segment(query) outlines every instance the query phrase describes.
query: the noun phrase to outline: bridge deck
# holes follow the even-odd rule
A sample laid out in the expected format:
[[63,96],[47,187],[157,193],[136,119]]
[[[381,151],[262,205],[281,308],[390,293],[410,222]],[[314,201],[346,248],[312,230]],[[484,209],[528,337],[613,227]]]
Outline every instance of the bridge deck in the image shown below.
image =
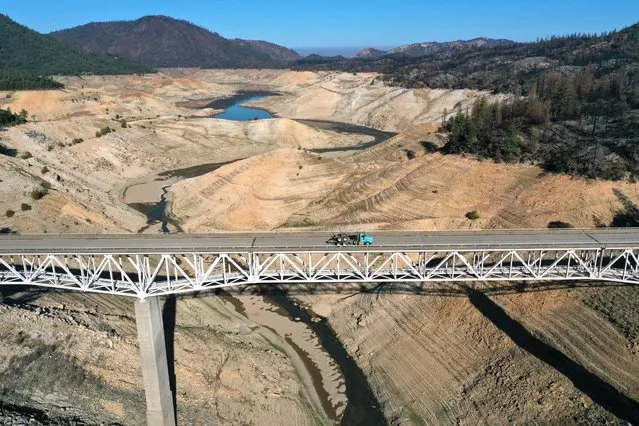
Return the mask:
[[[331,232],[309,232],[311,233],[195,234],[146,235],[125,234],[109,235],[84,235],[78,234],[56,235],[51,234],[37,235],[10,235],[0,236],[0,254],[23,253],[42,254],[83,253],[150,253],[178,251],[182,253],[228,251],[256,252],[274,249],[325,250],[330,247],[334,250],[336,246],[327,246],[326,241]],[[453,232],[372,232],[376,242],[370,249],[377,250],[389,249],[422,250],[454,250],[548,248],[639,248],[639,229],[598,229],[594,230],[549,230]],[[343,250],[354,251],[364,251],[370,248],[359,246],[348,246]]]

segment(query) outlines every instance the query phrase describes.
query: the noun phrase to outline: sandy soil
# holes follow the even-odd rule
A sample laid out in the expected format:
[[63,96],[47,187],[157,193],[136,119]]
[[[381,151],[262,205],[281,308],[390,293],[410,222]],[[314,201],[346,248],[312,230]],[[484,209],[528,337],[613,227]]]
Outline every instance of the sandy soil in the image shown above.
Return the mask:
[[[326,315],[342,341],[368,375],[393,424],[588,424],[601,423],[619,424],[617,419],[591,400],[601,394],[602,380],[636,401],[639,397],[639,364],[625,337],[599,314],[584,305],[582,300],[591,289],[540,288],[530,287],[528,292],[513,291],[512,286],[493,286],[482,296],[492,308],[475,305],[462,286],[426,285],[416,294],[415,288],[389,285],[372,292],[352,297],[336,296],[307,297],[303,298]],[[502,308],[510,319],[517,321],[540,341],[531,348],[516,346],[510,335],[499,329],[505,324],[491,321],[488,309]],[[550,345],[584,368],[559,372],[534,354],[544,344]],[[577,377],[586,377],[588,373],[595,376],[584,390],[575,387],[572,381]]]
[[[124,204],[156,201],[163,185],[177,181],[157,181],[161,173],[200,164],[232,162],[210,173],[172,184],[170,213],[186,232],[289,229],[443,229],[544,227],[555,219],[585,227],[607,223],[624,207],[619,194],[639,204],[638,184],[594,181],[545,174],[533,165],[507,165],[431,152],[432,144],[441,145],[443,136],[437,133],[443,114],[482,95],[471,91],[407,90],[382,86],[377,75],[244,70],[238,71],[165,70],[163,74],[147,76],[60,78],[68,87],[62,91],[0,93],[0,108],[27,109],[32,121],[0,133],[2,143],[19,151],[18,158],[0,156],[0,213],[15,209],[14,217],[1,216],[0,225],[21,232],[155,232],[158,226],[146,228],[146,217]],[[606,384],[639,401],[637,350],[604,317],[581,302],[589,289],[518,292],[510,288],[472,297],[461,287],[434,288],[422,295],[387,286],[368,293],[301,297],[316,313],[326,316],[351,355],[365,371],[392,424],[619,423],[597,403],[589,385]],[[324,390],[336,410],[344,400],[338,373],[301,325],[278,318],[257,298],[247,297],[234,304],[213,296],[178,301],[175,344],[179,415],[183,424],[206,424],[214,416],[223,424],[326,424],[329,418],[294,346],[301,347],[320,368]],[[141,387],[131,301],[91,296],[50,294],[33,300],[17,294],[10,307],[0,307],[0,366],[3,397],[16,403],[27,401],[65,419],[85,412],[85,420],[143,423]],[[271,90],[282,94],[254,103],[279,115],[277,119],[242,123],[212,119],[213,109],[198,110],[177,106],[231,95],[240,89]],[[394,138],[367,150],[336,156],[314,154],[309,149],[352,146],[371,138],[317,129],[293,120],[302,118],[341,121],[399,133]],[[503,327],[510,317],[536,336],[535,345],[548,344],[585,369],[586,387],[575,386],[574,369],[556,370],[535,354],[535,348],[518,346]],[[32,200],[31,192],[46,185],[51,187],[44,199]],[[482,218],[471,222],[463,216],[470,210],[478,210]],[[107,125],[116,131],[99,138],[94,133]],[[45,371],[49,381],[38,382],[36,371]],[[85,397],[98,393],[105,396],[96,402]],[[499,306],[508,317],[495,320]],[[416,152],[416,158],[408,160],[407,149]],[[24,372],[12,386],[16,371]],[[22,202],[33,208],[21,212]],[[33,157],[20,158],[27,150]]]
[[[333,158],[288,150],[280,150],[239,162],[209,175],[180,182],[171,189],[173,196],[172,213],[183,221],[184,229],[194,232],[225,230],[267,230],[299,226],[323,229],[415,229],[420,230],[510,228],[545,228],[551,221],[565,221],[577,227],[590,227],[610,223],[614,215],[625,208],[619,197],[619,192],[635,202],[639,199],[639,185],[622,182],[589,181],[562,175],[546,174],[536,166],[496,164],[492,162],[424,152],[412,134],[402,134],[382,144],[348,157]],[[421,155],[411,161],[406,158],[405,149],[421,150]],[[480,220],[470,221],[464,215],[471,210],[480,211]]]
[[[128,299],[76,294],[47,294],[17,293],[5,296],[5,305],[0,305],[0,339],[3,343],[0,352],[1,389],[4,402],[44,409],[54,418],[67,418],[72,414],[95,424],[106,421],[145,425],[144,396],[141,380],[136,330],[132,301]],[[238,313],[231,303],[219,297],[208,297],[201,299],[180,300],[174,316],[177,320],[173,341],[177,390],[178,420],[180,424],[209,424],[218,420],[220,424],[266,424],[276,419],[280,425],[327,424],[326,418],[309,379],[300,376],[304,371],[289,344],[278,334]]]

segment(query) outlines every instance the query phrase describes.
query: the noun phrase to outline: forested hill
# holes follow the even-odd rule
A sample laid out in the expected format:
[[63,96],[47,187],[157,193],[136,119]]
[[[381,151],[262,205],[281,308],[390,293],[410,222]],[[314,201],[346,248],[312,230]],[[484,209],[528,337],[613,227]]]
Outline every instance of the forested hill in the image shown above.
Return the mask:
[[147,16],[134,21],[124,21],[93,23],[52,33],[52,37],[78,47],[87,52],[111,53],[134,58],[149,66],[160,68],[177,67],[224,68],[254,68],[281,67],[283,63],[277,59],[277,55],[296,57],[296,53],[271,43],[228,40],[216,33],[185,21],[163,16]]
[[[639,176],[639,24],[621,31],[597,36],[576,36],[546,40],[533,44],[484,52],[480,55],[446,59],[428,70],[426,65],[416,72],[404,69],[388,77],[395,84],[418,85],[426,84],[508,91],[516,94],[509,102],[491,103],[483,99],[478,101],[470,111],[457,110],[445,126],[450,135],[444,151],[451,153],[469,153],[499,161],[517,162],[531,161],[550,171],[595,178],[636,180]],[[450,77],[437,79],[442,73],[447,73]],[[484,65],[475,64],[480,59]]]
[[466,88],[526,94],[534,87],[538,76],[549,71],[571,74],[586,66],[592,67],[598,77],[616,72],[625,68],[631,70],[639,61],[639,23],[622,30],[598,35],[575,35],[551,38],[532,43],[503,43],[492,46],[472,49],[455,49],[420,57],[398,54],[390,54],[380,57],[346,58],[304,58],[290,65],[293,69],[316,70],[339,70],[351,72],[378,72],[386,74],[385,79],[388,83],[406,87],[457,88]]
[[153,70],[133,60],[108,55],[88,54],[58,41],[50,37],[36,32],[15,22],[5,15],[0,14],[0,89],[8,90],[46,88],[54,88],[60,85],[51,80],[40,76],[61,75],[73,75],[85,73],[100,74],[127,74],[149,72]]
[[598,35],[574,35],[562,37],[554,37],[536,42],[496,46],[491,48],[453,52],[433,56],[429,59],[403,64],[398,61],[391,65],[382,64],[388,73],[387,82],[408,87],[465,88],[527,94],[535,85],[537,77],[550,71],[567,75],[572,74],[586,67],[590,67],[598,78],[626,70],[636,70],[639,63],[639,23],[622,30]]
[[297,63],[297,68],[383,72],[386,84],[415,88],[469,88],[513,95],[510,101],[494,103],[482,98],[469,110],[452,110],[444,126],[449,132],[445,153],[470,154],[499,161],[535,163],[549,171],[594,178],[635,180],[639,178],[639,23],[621,30],[598,35],[575,35],[551,38],[531,43],[522,43],[472,50],[459,50],[436,54],[426,58],[392,55],[374,59],[321,59]]

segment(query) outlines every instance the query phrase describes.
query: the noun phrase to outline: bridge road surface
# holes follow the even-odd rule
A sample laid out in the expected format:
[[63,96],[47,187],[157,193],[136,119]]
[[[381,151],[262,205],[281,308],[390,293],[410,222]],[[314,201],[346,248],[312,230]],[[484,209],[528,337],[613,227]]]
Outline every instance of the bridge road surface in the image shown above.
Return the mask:
[[331,236],[330,232],[290,233],[286,232],[272,233],[179,234],[154,235],[118,234],[90,235],[77,234],[7,235],[0,236],[0,255],[21,254],[62,254],[67,253],[86,254],[123,253],[129,254],[178,252],[186,253],[226,251],[230,252],[289,251],[302,251],[341,250],[348,251],[387,250],[485,250],[561,248],[583,249],[606,248],[639,248],[639,228],[619,229],[562,229],[494,231],[412,232],[392,232],[374,231],[369,233],[376,239],[372,246],[351,246],[341,247],[327,244],[326,240]]

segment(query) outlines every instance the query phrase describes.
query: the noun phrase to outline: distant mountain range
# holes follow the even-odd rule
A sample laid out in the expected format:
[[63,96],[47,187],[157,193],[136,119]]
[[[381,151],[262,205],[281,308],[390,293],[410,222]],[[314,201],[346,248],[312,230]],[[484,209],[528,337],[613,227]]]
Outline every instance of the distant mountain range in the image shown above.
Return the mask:
[[105,53],[133,58],[148,66],[159,68],[180,67],[223,68],[252,68],[281,67],[285,61],[290,61],[301,58],[296,52],[278,45],[262,41],[234,40],[227,39],[214,32],[185,21],[163,16],[146,16],[134,21],[123,21],[92,23],[51,33],[52,38],[75,46],[88,53]]
[[514,44],[514,41],[503,39],[492,39],[483,37],[470,40],[460,40],[448,42],[428,42],[405,45],[386,51],[372,48],[368,48],[361,51],[354,57],[359,58],[377,58],[388,55],[405,55],[411,57],[418,57],[427,56],[447,51],[485,48],[489,48],[502,45]]

